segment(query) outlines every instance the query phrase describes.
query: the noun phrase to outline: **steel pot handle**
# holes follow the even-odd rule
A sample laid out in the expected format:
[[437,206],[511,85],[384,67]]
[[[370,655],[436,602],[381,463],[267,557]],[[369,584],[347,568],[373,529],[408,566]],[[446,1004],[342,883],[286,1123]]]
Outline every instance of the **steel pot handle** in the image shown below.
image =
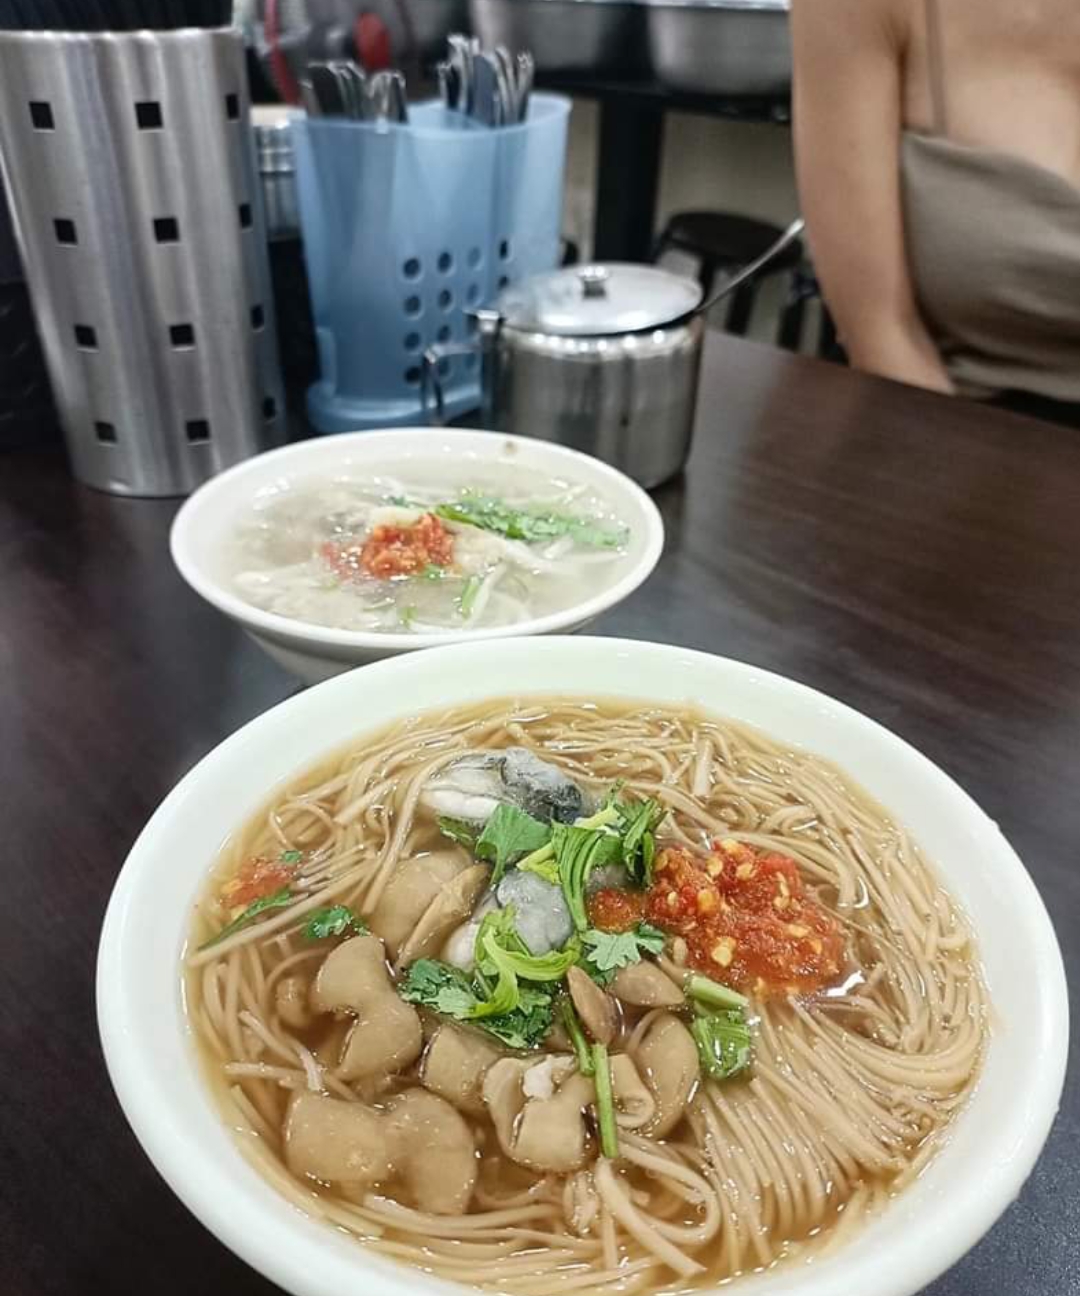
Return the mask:
[[[421,376],[421,413],[432,425],[441,427],[446,425],[445,398],[439,365],[442,360],[453,357],[479,354],[482,350],[482,341],[478,338],[460,342],[437,343],[426,349],[422,355]],[[432,396],[434,401],[434,410],[432,414],[430,407]]]
[[466,312],[477,332],[476,337],[462,342],[437,343],[423,352],[421,371],[421,413],[428,418],[430,394],[434,396],[434,417],[430,420],[434,426],[444,426],[446,422],[445,401],[439,368],[440,361],[455,356],[478,354],[483,361],[481,373],[481,408],[486,421],[490,419],[493,409],[494,360],[503,320],[499,312],[489,307]]

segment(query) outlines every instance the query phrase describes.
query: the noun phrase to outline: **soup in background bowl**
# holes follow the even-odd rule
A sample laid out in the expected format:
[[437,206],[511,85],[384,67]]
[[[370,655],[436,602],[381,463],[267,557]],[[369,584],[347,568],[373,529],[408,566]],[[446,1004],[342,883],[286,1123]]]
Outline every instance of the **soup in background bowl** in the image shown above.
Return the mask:
[[820,1296],[846,1290],[889,1296],[914,1293],[973,1244],[1015,1194],[1045,1139],[1063,1083],[1067,1010],[1060,956],[1037,892],[995,826],[934,766],[873,722],[801,686],[746,666],[673,648],[595,639],[548,639],[441,649],[345,676],[275,708],[212,752],[163,804],[131,853],[107,914],[99,966],[99,1011],[110,1071],[131,1123],[170,1184],[226,1243],[291,1292],[447,1290],[426,1272],[526,1293],[630,1283],[643,1292],[706,1286],[740,1273],[735,1290]]
[[309,682],[393,653],[449,642],[573,630],[625,598],[650,575],[663,547],[663,526],[653,501],[632,481],[603,463],[561,446],[495,433],[424,428],[350,434],[305,442],[256,457],[210,480],[179,510],[171,536],[172,555],[182,575],[197,592],[244,627],[270,655]]

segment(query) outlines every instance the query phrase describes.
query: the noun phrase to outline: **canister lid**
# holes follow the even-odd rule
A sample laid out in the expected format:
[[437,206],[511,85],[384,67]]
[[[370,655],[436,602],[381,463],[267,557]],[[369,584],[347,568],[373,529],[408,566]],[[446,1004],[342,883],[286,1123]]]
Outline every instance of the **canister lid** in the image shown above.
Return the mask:
[[531,277],[501,293],[496,306],[507,325],[520,330],[565,336],[595,336],[639,331],[662,326],[691,313],[701,301],[702,290],[696,282],[653,266],[629,263],[599,263],[571,267]]

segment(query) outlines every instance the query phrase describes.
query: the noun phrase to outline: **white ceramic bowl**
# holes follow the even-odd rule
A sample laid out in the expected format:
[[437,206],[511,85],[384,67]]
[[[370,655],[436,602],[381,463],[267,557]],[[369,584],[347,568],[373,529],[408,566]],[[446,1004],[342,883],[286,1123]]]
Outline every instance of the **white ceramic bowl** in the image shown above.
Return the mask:
[[919,1180],[834,1255],[738,1281],[730,1290],[752,1296],[911,1296],[966,1252],[1014,1199],[1038,1156],[1059,1103],[1067,1051],[1068,1007],[1063,967],[1053,929],[1033,883],[997,827],[947,775],[899,738],[862,715],[806,687],[747,665],[672,647],[608,639],[559,637],[465,645],[400,657],[337,678],[278,705],[230,737],[198,764],[169,795],[131,849],[106,915],[99,956],[97,990],[99,1021],[110,1074],[128,1119],[151,1159],[182,1200],[225,1244],[273,1281],[295,1296],[397,1296],[462,1290],[376,1255],[288,1204],[251,1168],[234,1145],[199,1074],[180,998],[179,958],[194,899],[223,840],[263,803],[272,789],[365,730],[417,711],[505,695],[553,694],[637,698],[672,704],[694,703],[837,761],[910,828],[974,924],[993,1007],[992,1034],[981,1078],[946,1145]]
[[[623,600],[648,578],[662,553],[664,533],[661,517],[650,497],[626,475],[591,457],[556,444],[494,432],[423,427],[353,433],[314,439],[262,454],[216,476],[196,491],[179,510],[169,537],[173,559],[185,581],[201,596],[244,628],[274,660],[310,684],[354,667],[403,652],[461,642],[574,631]],[[335,629],[270,613],[252,606],[226,587],[218,563],[222,546],[259,491],[342,472],[402,475],[410,463],[422,463],[426,470],[441,457],[452,467],[447,481],[460,487],[465,465],[511,465],[518,471],[581,483],[602,497],[631,529],[624,574],[599,593],[561,611],[509,626],[432,635],[377,633]]]

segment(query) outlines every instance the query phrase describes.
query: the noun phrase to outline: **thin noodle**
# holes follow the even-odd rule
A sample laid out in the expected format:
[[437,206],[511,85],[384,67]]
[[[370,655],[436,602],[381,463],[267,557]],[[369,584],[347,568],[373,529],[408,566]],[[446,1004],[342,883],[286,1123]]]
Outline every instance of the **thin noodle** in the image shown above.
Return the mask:
[[[831,765],[740,725],[654,706],[530,699],[440,710],[356,741],[293,784],[226,845],[193,927],[186,1000],[196,1040],[224,1114],[250,1160],[291,1203],[379,1251],[449,1279],[522,1296],[601,1291],[624,1296],[719,1284],[743,1272],[820,1256],[843,1242],[928,1164],[975,1082],[985,1045],[988,1012],[968,926],[902,827]],[[754,1069],[747,1077],[698,1084],[682,1122],[663,1140],[622,1129],[618,1161],[602,1158],[569,1175],[534,1174],[503,1159],[487,1118],[466,1113],[480,1149],[480,1176],[467,1213],[446,1215],[416,1209],[394,1179],[372,1192],[323,1186],[291,1175],[283,1159],[283,1121],[293,1096],[305,1091],[376,1104],[419,1082],[415,1064],[399,1076],[343,1081],[336,1061],[349,1024],[319,1017],[298,1029],[289,1008],[306,991],[330,945],[303,938],[305,915],[330,903],[370,916],[404,858],[450,848],[422,803],[426,783],[466,751],[522,745],[568,772],[595,801],[619,780],[627,796],[655,796],[669,811],[657,835],[698,852],[725,837],[793,858],[809,890],[840,922],[858,975],[816,999],[754,1002]],[[198,946],[232,916],[219,910],[215,891],[253,854],[274,858],[282,849],[304,851],[291,886],[298,897],[216,944]],[[613,1048],[643,1065],[643,1045],[665,1009],[629,1010]],[[673,940],[659,965],[680,980],[689,957],[684,941]],[[516,579],[509,571],[484,589],[494,603]]]

